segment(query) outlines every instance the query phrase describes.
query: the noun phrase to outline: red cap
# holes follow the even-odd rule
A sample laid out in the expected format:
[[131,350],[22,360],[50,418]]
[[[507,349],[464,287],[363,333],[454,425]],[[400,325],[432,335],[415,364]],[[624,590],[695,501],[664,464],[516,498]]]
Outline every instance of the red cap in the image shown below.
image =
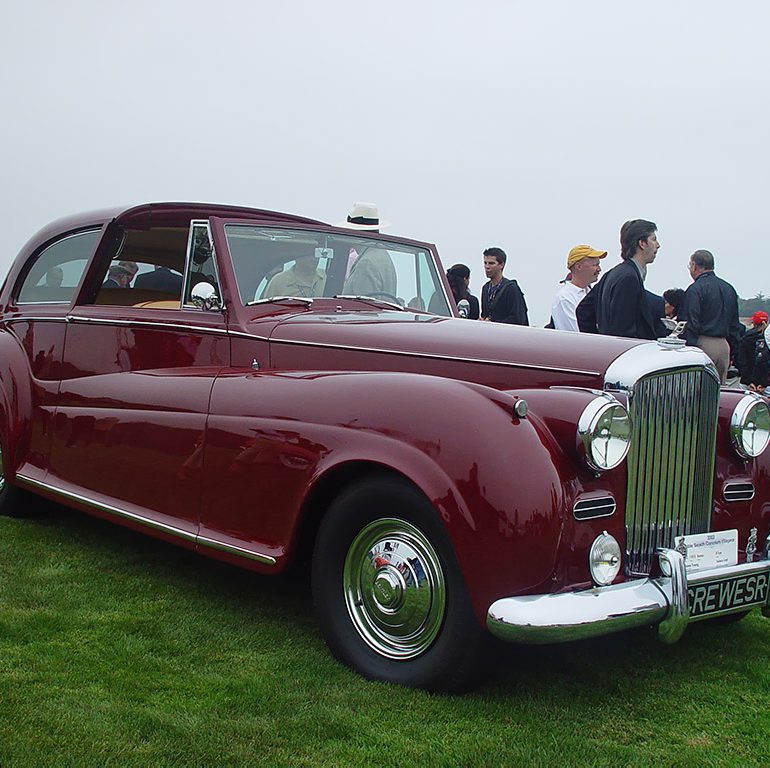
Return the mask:
[[763,311],[756,311],[752,316],[752,321],[753,325],[758,325],[762,323],[767,323],[770,319],[767,313]]

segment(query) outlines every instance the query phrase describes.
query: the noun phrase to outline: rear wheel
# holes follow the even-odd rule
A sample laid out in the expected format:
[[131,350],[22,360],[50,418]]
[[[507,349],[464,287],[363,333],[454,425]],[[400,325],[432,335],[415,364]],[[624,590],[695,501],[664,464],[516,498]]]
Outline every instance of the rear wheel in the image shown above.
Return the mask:
[[466,588],[447,534],[431,505],[418,491],[406,483],[386,478],[373,478],[351,487],[331,506],[318,532],[313,561],[313,591],[319,623],[328,645],[336,657],[366,677],[431,690],[460,690],[473,682],[481,657],[485,634],[472,611]]
[[2,448],[0,448],[0,515],[15,517],[23,516],[25,507],[24,501],[27,496],[23,491],[12,485],[8,482],[5,476],[4,459]]

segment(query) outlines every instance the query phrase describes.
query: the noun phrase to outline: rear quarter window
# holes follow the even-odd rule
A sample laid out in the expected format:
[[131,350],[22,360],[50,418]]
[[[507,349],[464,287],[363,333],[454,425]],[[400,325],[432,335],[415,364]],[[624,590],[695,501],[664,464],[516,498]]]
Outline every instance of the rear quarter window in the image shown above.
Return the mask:
[[16,300],[18,304],[35,303],[70,303],[100,238],[101,230],[95,229],[70,235],[53,243],[40,252],[32,264],[22,282]]

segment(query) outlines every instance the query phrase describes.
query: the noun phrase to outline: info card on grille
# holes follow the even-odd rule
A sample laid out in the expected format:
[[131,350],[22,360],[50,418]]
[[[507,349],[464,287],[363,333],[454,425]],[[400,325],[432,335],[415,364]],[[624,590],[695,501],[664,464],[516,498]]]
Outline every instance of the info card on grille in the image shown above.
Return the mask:
[[721,531],[675,537],[675,549],[684,556],[687,572],[697,572],[737,564],[738,542],[738,534],[737,530]]

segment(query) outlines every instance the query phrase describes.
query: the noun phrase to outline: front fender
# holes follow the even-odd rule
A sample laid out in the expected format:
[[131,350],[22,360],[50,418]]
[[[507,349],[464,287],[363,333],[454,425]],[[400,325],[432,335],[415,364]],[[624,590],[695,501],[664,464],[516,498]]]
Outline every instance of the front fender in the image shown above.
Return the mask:
[[449,534],[479,616],[483,617],[492,598],[529,589],[545,580],[553,569],[565,507],[564,490],[548,439],[529,419],[517,419],[512,412],[514,397],[486,387],[450,379],[404,373],[245,373],[241,370],[222,374],[214,384],[207,435],[206,466],[207,486],[216,487],[217,509],[208,509],[211,521],[229,507],[242,505],[242,499],[253,499],[258,516],[249,535],[286,554],[299,524],[304,501],[317,482],[346,463],[365,462],[397,472],[417,486],[434,505]]

